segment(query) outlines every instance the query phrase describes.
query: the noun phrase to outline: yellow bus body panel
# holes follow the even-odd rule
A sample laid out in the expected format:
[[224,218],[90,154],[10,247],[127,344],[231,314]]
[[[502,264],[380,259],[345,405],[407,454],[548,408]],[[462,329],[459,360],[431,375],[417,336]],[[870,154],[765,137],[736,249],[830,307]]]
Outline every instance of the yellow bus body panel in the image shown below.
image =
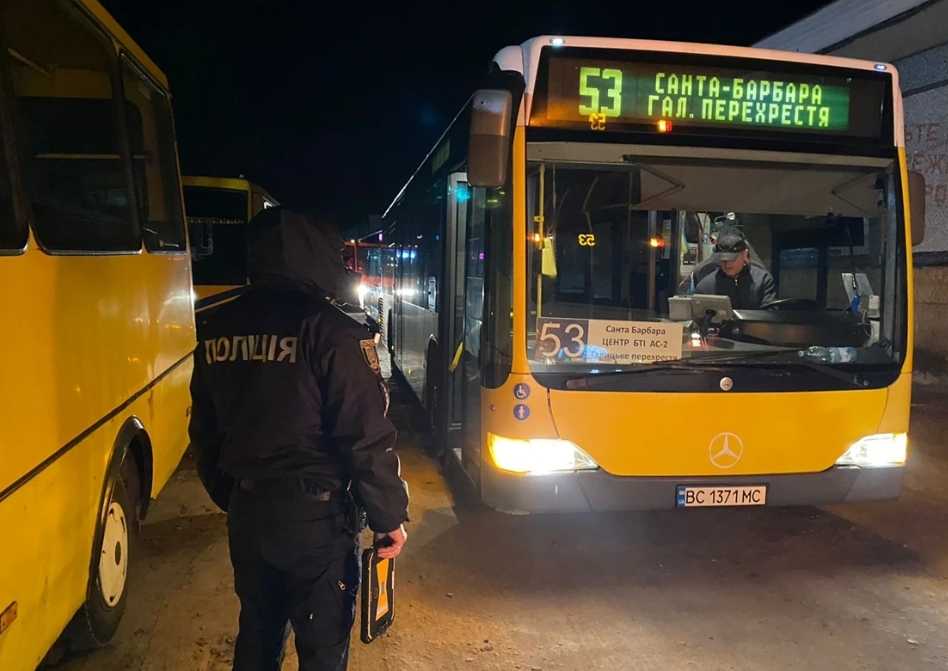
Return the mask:
[[203,299],[238,288],[245,285],[194,285],[194,293],[197,300]]
[[[862,437],[876,432],[885,405],[887,392],[883,389],[857,392],[757,393],[694,393],[572,392],[553,390],[550,394],[550,405],[560,437],[568,439],[585,449],[607,473],[623,476],[713,476],[819,472],[832,466],[851,444]],[[737,436],[743,445],[741,460],[728,468],[717,468],[710,459],[712,440],[722,432]]]
[[[914,284],[914,265],[910,256],[906,263],[906,287],[907,291],[906,322],[906,352],[905,359],[902,369],[903,373],[913,371],[914,361],[915,315]],[[905,146],[897,148],[902,192],[902,202],[903,206],[906,249],[913,250],[911,231],[912,227],[907,162]],[[896,97],[900,104],[902,98]]]
[[[800,392],[741,394],[737,392],[698,394],[619,392],[573,392],[545,389],[530,375],[512,375],[499,389],[482,389],[482,444],[486,450],[488,432],[513,438],[562,438],[574,442],[592,457],[604,471],[617,476],[670,476],[689,477],[816,473],[830,468],[857,438],[876,433],[906,433],[909,428],[912,374],[905,372],[889,388],[860,391]],[[724,432],[739,435],[744,447],[740,461],[730,468],[716,468],[710,460],[710,444],[714,437]],[[513,392],[517,383],[527,383],[534,392],[524,401],[517,400]],[[514,405],[525,402],[532,411],[525,421],[514,419]]]
[[247,179],[238,178],[206,176],[184,175],[182,178],[182,185],[186,187],[193,187],[239,191],[250,193],[253,187]]
[[51,256],[39,251],[32,239],[24,255],[0,257],[0,301],[8,318],[4,328],[6,360],[0,382],[0,448],[0,493],[22,480],[22,484],[0,502],[3,556],[0,574],[0,610],[16,600],[19,616],[0,637],[0,670],[34,669],[85,598],[93,541],[107,467],[120,429],[128,418],[137,418],[145,428],[153,454],[151,496],[157,494],[175,469],[186,447],[191,355],[195,342],[188,253],[107,256]]

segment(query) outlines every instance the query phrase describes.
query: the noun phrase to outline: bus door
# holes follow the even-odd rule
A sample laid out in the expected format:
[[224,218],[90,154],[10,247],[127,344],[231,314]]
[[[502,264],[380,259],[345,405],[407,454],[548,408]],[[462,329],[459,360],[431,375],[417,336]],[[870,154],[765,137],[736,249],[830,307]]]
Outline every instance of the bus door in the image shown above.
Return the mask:
[[484,290],[484,222],[483,209],[472,208],[472,191],[463,172],[450,175],[448,184],[447,269],[445,276],[451,281],[447,297],[451,304],[445,313],[451,316],[448,329],[449,357],[447,368],[449,407],[447,411],[447,448],[455,451],[466,471],[476,479],[480,462],[480,343]]

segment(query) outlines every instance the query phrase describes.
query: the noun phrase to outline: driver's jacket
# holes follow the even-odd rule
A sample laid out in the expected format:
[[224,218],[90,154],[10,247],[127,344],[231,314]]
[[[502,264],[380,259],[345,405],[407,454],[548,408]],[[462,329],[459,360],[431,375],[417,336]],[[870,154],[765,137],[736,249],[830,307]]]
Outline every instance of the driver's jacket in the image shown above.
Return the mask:
[[749,264],[735,277],[729,277],[719,268],[699,281],[695,288],[695,293],[704,294],[727,295],[730,299],[733,309],[751,309],[760,308],[776,300],[776,292],[773,278],[769,272],[765,269],[753,264]]

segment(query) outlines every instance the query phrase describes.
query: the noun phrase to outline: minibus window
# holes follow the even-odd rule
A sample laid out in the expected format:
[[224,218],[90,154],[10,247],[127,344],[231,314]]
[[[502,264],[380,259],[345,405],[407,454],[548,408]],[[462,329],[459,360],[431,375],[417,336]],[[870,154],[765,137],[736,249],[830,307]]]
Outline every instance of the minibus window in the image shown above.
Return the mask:
[[46,250],[56,252],[115,252],[140,250],[141,242],[132,218],[127,176],[113,96],[111,43],[74,9],[48,0],[15,0],[4,7],[4,37],[16,100],[18,147],[37,238]]
[[[16,217],[13,205],[10,171],[11,167],[7,159],[4,144],[0,141],[0,253],[12,251],[22,250],[26,242],[26,229]],[[0,105],[6,104],[4,100],[0,98]],[[3,114],[4,119],[7,115]]]
[[149,81],[128,61],[123,59],[122,72],[127,122],[135,185],[145,246],[150,251],[174,251],[186,248],[177,172],[171,111],[167,97]]

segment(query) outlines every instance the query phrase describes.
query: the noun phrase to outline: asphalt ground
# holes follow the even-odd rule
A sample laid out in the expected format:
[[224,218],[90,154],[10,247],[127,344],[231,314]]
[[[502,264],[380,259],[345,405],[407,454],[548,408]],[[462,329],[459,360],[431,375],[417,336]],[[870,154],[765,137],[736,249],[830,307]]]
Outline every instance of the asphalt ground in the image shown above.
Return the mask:
[[[824,508],[699,510],[684,512],[592,514],[560,516],[509,516],[458,499],[443,478],[439,465],[420,448],[424,438],[412,429],[413,406],[405,387],[393,384],[392,417],[401,430],[398,448],[413,495],[408,546],[398,563],[397,618],[389,634],[368,646],[360,643],[354,627],[350,670],[489,670],[786,669],[948,669],[948,483],[948,394],[923,388],[916,391],[905,492],[899,500]],[[227,549],[226,520],[205,495],[187,457],[153,508],[132,561],[128,610],[114,641],[104,649],[67,659],[55,668],[65,671],[221,670],[230,668],[238,613]],[[290,645],[283,669],[297,668]]]

